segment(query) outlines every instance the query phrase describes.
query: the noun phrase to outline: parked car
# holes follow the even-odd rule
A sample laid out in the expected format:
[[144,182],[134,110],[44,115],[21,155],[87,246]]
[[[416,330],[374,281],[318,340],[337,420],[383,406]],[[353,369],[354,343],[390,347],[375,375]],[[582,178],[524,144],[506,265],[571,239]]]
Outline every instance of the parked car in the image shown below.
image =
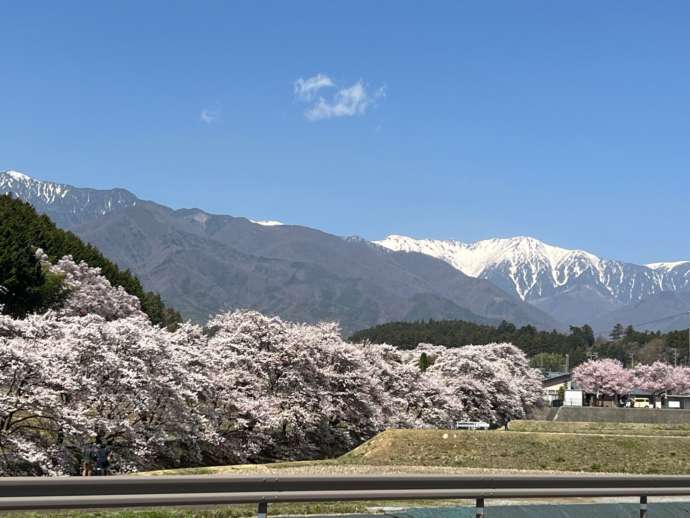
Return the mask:
[[490,427],[489,423],[482,421],[459,421],[455,423],[455,429],[478,430],[488,430]]
[[650,408],[650,403],[648,398],[633,398],[632,402],[632,406],[636,408]]

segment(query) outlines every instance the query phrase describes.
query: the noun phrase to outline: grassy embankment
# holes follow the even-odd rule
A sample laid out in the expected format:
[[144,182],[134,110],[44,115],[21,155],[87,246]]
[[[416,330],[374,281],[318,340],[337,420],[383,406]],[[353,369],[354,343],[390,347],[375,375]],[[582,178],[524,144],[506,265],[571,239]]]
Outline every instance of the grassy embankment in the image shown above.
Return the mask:
[[595,434],[618,435],[641,435],[658,437],[663,436],[685,436],[690,437],[690,424],[658,424],[636,423],[590,422],[538,421],[514,421],[511,425],[511,431],[530,432],[561,433]]
[[650,474],[687,474],[690,470],[690,426],[622,425],[620,435],[606,423],[598,426],[592,423],[562,423],[567,426],[559,427],[560,423],[514,423],[513,432],[444,432],[428,430],[415,431],[393,430],[381,434],[339,459],[344,464],[388,465],[443,466],[466,468],[516,469],[579,472],[597,472]]
[[[221,474],[254,475],[258,474],[313,475],[394,473],[489,473],[530,471],[651,474],[687,474],[690,470],[690,425],[663,425],[619,423],[580,423],[522,421],[511,423],[511,432],[497,431],[482,432],[430,430],[388,430],[338,459],[306,462],[284,462],[265,465],[228,466],[171,470],[146,473],[140,475]],[[254,506],[235,506],[203,510],[169,510],[50,514],[54,516],[87,518],[180,518],[184,517],[229,518],[254,515]],[[371,507],[397,503],[366,502],[326,504],[272,505],[272,514],[301,514],[361,512]],[[413,502],[420,506],[426,502]]]

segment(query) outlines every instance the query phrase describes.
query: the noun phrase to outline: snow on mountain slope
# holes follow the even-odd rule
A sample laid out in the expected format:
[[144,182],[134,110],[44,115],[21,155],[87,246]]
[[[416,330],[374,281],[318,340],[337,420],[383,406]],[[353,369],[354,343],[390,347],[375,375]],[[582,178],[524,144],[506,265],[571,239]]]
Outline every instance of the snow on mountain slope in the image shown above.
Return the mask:
[[586,251],[566,249],[550,245],[530,237],[520,237],[486,240],[473,243],[423,239],[419,240],[404,236],[392,235],[376,243],[392,250],[424,253],[443,260],[469,276],[490,280],[502,288],[513,291],[520,297],[568,323],[574,323],[597,317],[603,312],[615,310],[624,305],[631,304],[664,291],[682,291],[690,288],[690,262],[666,263],[655,263],[651,265],[638,265],[600,258]]
[[138,276],[147,288],[159,292],[167,303],[203,323],[210,314],[234,308],[252,308],[299,322],[339,321],[345,333],[394,320],[438,318],[464,319],[485,323],[495,323],[505,320],[521,325],[530,324],[543,329],[556,329],[561,325],[542,311],[497,288],[489,282],[465,276],[443,261],[426,256],[395,253],[366,241],[346,239],[306,227],[280,224],[272,219],[250,223],[246,218],[211,214],[196,208],[175,210],[153,202],[140,200],[124,189],[101,190],[81,188],[33,179],[15,171],[0,173],[0,194],[9,193],[32,204],[38,211],[46,214],[60,226],[72,230],[84,240],[95,245],[109,257]]
[[666,262],[652,263],[644,265],[651,269],[659,271],[668,272],[680,267],[689,265],[690,261],[679,261],[675,262]]
[[285,224],[281,222],[274,220],[254,220],[250,219],[251,222],[259,225],[266,226],[281,226]]
[[0,172],[0,191],[4,194],[9,192],[18,193],[16,192],[31,193],[34,199],[40,200],[44,203],[53,203],[59,198],[64,198],[69,192],[69,186],[36,180],[20,172],[12,170],[9,170],[4,172]]
[[120,208],[135,206],[138,200],[132,193],[123,189],[112,189],[106,190],[75,188],[69,185],[35,179],[17,171],[11,170],[0,173],[0,194],[11,194],[30,203],[41,212],[50,211],[52,219],[60,226],[70,229],[87,217],[92,216],[101,216]]
[[519,237],[507,239],[491,239],[468,244],[456,241],[426,240],[417,240],[404,236],[392,235],[376,243],[393,250],[418,252],[433,256],[444,260],[469,276],[480,277],[499,266],[507,271],[517,293],[523,299],[543,295],[542,273],[546,273],[554,287],[561,286],[568,282],[570,275],[579,275],[588,265],[594,265],[600,270],[600,260],[593,255],[580,251],[572,251],[549,245],[530,237]]

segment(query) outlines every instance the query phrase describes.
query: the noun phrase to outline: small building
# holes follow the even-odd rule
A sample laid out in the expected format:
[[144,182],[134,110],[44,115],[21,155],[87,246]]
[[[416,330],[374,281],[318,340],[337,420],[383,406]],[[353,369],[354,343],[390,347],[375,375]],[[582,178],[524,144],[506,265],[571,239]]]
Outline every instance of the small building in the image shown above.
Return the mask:
[[637,408],[653,408],[676,409],[690,409],[690,395],[686,394],[667,394],[669,393],[654,394],[648,391],[636,388],[630,392],[627,398],[626,406]]
[[560,372],[546,371],[542,382],[543,392],[543,399],[547,406],[559,406],[562,405],[564,393],[572,388],[572,375],[568,372]]
[[665,399],[665,403],[664,407],[671,409],[690,409],[690,395],[680,395],[668,394]]
[[570,389],[565,391],[562,406],[583,407],[585,400],[585,395],[583,391],[575,388]]

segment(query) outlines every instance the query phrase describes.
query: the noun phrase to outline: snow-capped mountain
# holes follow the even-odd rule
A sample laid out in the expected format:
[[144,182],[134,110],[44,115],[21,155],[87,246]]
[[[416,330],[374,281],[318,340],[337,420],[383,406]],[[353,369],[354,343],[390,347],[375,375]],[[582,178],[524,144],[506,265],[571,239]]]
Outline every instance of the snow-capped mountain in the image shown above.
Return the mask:
[[37,210],[96,246],[126,269],[131,268],[150,288],[163,294],[167,302],[200,320],[220,307],[252,307],[299,320],[334,319],[350,330],[397,319],[458,318],[485,322],[510,321],[549,329],[567,324],[590,323],[597,331],[606,332],[613,321],[651,329],[674,329],[686,321],[681,312],[690,308],[690,261],[666,262],[640,265],[605,259],[587,252],[556,247],[528,237],[493,239],[471,243],[414,239],[395,235],[374,243],[358,238],[341,238],[310,229],[269,220],[256,221],[207,213],[198,209],[174,210],[139,198],[125,189],[96,190],[35,179],[16,171],[0,172],[0,194],[9,193],[32,204]]
[[0,194],[9,193],[32,204],[37,210],[93,245],[120,266],[134,272],[146,288],[160,293],[166,303],[179,310],[187,317],[204,322],[210,314],[234,308],[250,308],[296,321],[337,321],[348,332],[391,321],[436,318],[458,319],[495,324],[505,320],[521,325],[529,323],[543,329],[557,328],[561,324],[544,312],[485,280],[468,277],[443,261],[427,256],[396,253],[364,240],[346,239],[310,228],[267,220],[254,221],[241,217],[211,214],[199,209],[172,209],[151,201],[142,200],[124,189],[97,190],[38,180],[14,171],[0,172]]
[[117,209],[135,206],[138,200],[136,196],[124,189],[116,189],[102,190],[86,188],[75,188],[68,185],[35,179],[17,171],[10,170],[0,173],[0,194],[10,194],[30,203],[40,212],[49,212],[52,219],[60,226],[70,228],[87,218],[105,215]]
[[438,240],[418,239],[396,235],[392,235],[376,243],[391,250],[423,253],[444,260],[470,277],[487,279],[503,289],[516,293],[520,298],[537,306],[561,321],[572,324],[594,321],[606,313],[643,300],[663,292],[678,292],[690,289],[690,261],[639,265],[601,258],[586,251],[566,249],[550,245],[530,237],[520,237],[484,240],[474,243]]

